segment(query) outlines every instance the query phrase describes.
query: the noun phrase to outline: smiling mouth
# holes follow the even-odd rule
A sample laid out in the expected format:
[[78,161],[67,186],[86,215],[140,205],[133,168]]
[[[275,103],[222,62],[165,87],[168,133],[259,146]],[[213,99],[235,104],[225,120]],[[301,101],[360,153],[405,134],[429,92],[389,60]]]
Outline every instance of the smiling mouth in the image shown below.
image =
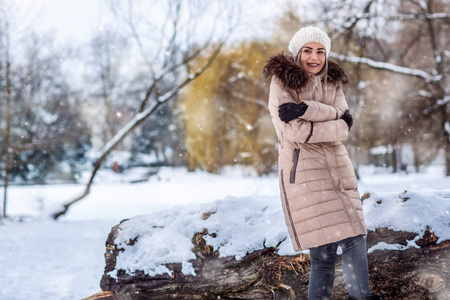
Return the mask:
[[315,68],[319,66],[319,64],[313,63],[308,63],[307,65],[310,67]]

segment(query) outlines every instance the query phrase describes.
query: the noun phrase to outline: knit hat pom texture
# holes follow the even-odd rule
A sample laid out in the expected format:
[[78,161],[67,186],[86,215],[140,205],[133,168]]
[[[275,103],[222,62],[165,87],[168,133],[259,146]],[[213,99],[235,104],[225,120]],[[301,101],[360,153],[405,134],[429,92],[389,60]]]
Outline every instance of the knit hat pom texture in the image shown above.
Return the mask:
[[331,46],[331,41],[327,34],[319,28],[312,26],[302,28],[296,32],[294,36],[291,40],[289,46],[289,50],[295,59],[303,46],[311,42],[315,42],[319,43],[324,46],[326,53],[326,57],[328,58]]

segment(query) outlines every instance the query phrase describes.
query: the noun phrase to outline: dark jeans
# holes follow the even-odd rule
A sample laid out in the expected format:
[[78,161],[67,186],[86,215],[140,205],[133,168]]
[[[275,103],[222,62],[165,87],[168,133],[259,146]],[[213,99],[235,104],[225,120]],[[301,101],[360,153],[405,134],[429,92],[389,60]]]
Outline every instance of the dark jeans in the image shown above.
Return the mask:
[[366,243],[366,235],[359,235],[359,236],[348,238],[338,242],[316,247],[310,249],[311,265],[311,269],[308,293],[308,299],[315,300],[330,299],[334,281],[336,252],[339,245],[343,249],[342,259],[342,265],[344,278],[349,294],[359,300],[364,299],[368,299],[371,295],[369,287],[369,280],[367,256]]

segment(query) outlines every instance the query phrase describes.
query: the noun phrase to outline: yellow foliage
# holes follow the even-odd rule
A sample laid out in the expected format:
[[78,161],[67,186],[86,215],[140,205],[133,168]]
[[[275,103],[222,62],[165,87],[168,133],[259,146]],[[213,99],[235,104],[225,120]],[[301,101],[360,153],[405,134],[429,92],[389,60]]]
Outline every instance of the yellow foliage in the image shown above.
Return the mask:
[[[182,103],[186,133],[186,146],[189,156],[189,168],[193,170],[198,167],[214,173],[218,172],[222,166],[236,164],[253,165],[259,173],[267,172],[276,162],[276,138],[273,131],[268,133],[266,124],[271,121],[267,110],[268,86],[262,72],[267,59],[274,52],[269,45],[260,42],[252,41],[229,47],[220,54],[209,69],[184,90],[182,96]],[[205,58],[199,58],[193,67],[194,69],[204,63]]]

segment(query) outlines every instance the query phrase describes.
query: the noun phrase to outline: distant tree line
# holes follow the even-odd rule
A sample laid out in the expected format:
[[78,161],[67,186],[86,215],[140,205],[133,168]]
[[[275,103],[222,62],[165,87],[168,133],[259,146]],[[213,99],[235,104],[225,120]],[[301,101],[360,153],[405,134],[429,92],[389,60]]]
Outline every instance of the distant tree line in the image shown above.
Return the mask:
[[[19,20],[8,2],[0,1],[0,178],[6,188],[10,183],[45,182],[51,180],[76,180],[80,171],[93,168],[92,179],[113,149],[131,152],[130,165],[146,165],[151,164],[185,166],[190,170],[201,169],[217,174],[223,166],[235,164],[253,166],[260,175],[273,172],[276,168],[277,142],[267,110],[268,84],[261,71],[270,55],[286,50],[289,39],[302,26],[312,23],[325,29],[332,39],[331,59],[338,60],[350,77],[351,84],[344,89],[356,123],[347,142],[356,166],[372,162],[369,150],[381,146],[391,149],[389,163],[395,171],[401,163],[397,152],[405,144],[411,145],[414,152],[414,167],[418,169],[436,158],[439,151],[444,153],[447,176],[450,176],[450,141],[449,50],[450,0],[340,1],[318,1],[314,13],[307,13],[303,6],[291,4],[280,18],[274,20],[274,31],[263,40],[248,40],[224,46],[222,38],[216,43],[213,31],[203,44],[193,38],[199,14],[206,6],[198,3],[194,10],[185,0],[173,0],[161,3],[168,14],[162,24],[152,23],[149,18],[139,18],[142,8],[132,2],[111,1],[111,10],[124,30],[111,27],[98,32],[85,47],[55,48],[52,37],[29,31],[20,31]],[[238,5],[221,4],[218,10],[232,15]],[[230,21],[230,32],[238,25]]]
[[[2,215],[6,217],[7,190],[10,183],[45,182],[52,180],[76,180],[79,170],[92,171],[84,193],[63,206],[62,210],[54,213],[53,217],[57,218],[66,212],[71,205],[84,198],[89,192],[95,176],[114,150],[132,152],[132,164],[184,165],[186,155],[178,149],[184,132],[176,120],[179,116],[173,106],[173,100],[185,86],[197,79],[213,63],[239,19],[238,1],[213,1],[192,3],[185,0],[170,0],[141,3],[137,4],[131,1],[110,1],[111,14],[116,18],[116,27],[101,29],[88,45],[53,48],[54,41],[39,34],[30,33],[19,26],[18,7],[12,2],[0,1],[0,126],[1,140],[0,175],[3,185]],[[192,68],[192,61],[201,56],[205,62]],[[205,19],[209,19],[210,29],[204,26]]]

